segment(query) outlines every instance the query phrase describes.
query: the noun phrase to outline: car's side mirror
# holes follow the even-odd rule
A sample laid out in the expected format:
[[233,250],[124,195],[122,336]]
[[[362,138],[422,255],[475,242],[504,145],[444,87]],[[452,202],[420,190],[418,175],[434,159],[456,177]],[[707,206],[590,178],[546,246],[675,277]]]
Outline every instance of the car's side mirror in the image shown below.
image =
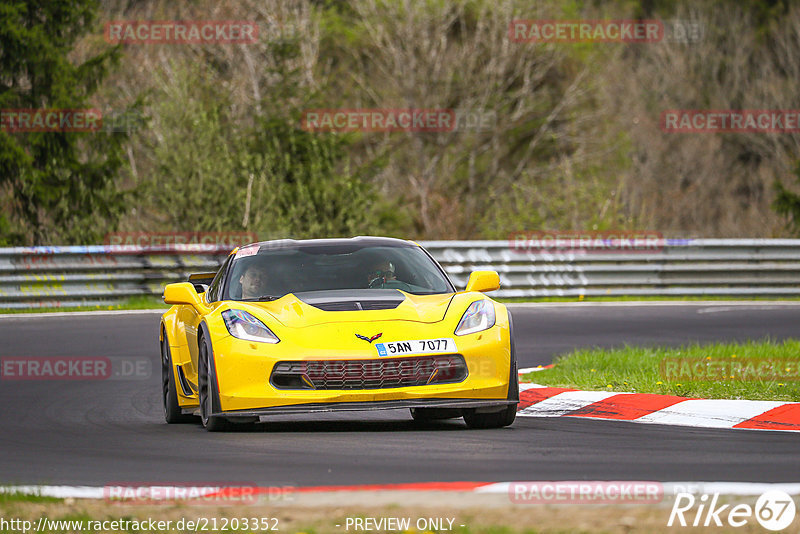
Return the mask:
[[496,290],[500,288],[500,281],[498,273],[495,271],[473,271],[470,275],[465,291],[469,292],[470,291],[487,292]]
[[209,285],[205,284],[194,283],[193,285],[195,289],[195,291],[199,294],[207,291],[209,287]]
[[165,285],[164,292],[162,298],[166,304],[176,305],[188,305],[192,306],[203,314],[206,308],[202,302],[193,284],[189,282],[182,282]]

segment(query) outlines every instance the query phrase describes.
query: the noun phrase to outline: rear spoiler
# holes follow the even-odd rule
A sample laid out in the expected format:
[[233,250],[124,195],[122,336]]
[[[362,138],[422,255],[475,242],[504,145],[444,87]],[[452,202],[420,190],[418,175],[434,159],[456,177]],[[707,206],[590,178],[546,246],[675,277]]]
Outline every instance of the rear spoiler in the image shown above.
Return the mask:
[[198,293],[205,292],[208,286],[210,285],[217,273],[213,272],[211,273],[196,273],[190,274],[188,281],[194,285],[195,289]]

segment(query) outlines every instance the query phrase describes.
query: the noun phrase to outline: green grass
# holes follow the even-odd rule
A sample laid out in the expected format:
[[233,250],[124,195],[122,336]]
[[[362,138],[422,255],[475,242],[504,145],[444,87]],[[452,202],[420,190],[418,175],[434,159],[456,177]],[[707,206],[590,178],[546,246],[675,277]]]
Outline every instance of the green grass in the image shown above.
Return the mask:
[[130,310],[145,309],[162,309],[166,310],[170,307],[164,304],[161,298],[153,296],[137,296],[121,300],[113,305],[97,306],[63,307],[41,308],[7,309],[0,309],[0,314],[40,313],[84,311]]
[[[543,385],[580,389],[663,394],[688,397],[790,401],[800,401],[800,340],[789,340],[779,343],[764,340],[737,344],[690,345],[678,348],[648,347],[628,347],[610,350],[602,349],[581,350],[556,358],[554,368],[527,374],[523,379]],[[757,364],[766,365],[769,359],[772,371],[759,370]]]
[[0,491],[0,505],[3,505],[13,503],[50,503],[61,502],[62,499],[35,494],[27,493],[23,493],[16,491]]

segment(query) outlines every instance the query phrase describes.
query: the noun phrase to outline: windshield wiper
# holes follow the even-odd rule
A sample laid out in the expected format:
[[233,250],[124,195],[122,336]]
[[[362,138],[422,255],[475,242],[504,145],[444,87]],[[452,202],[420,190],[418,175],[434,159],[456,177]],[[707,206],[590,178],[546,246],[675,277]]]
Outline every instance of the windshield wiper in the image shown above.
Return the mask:
[[273,301],[278,299],[282,297],[271,295],[263,295],[263,296],[248,298],[244,298],[238,299],[239,301],[250,302],[256,302]]

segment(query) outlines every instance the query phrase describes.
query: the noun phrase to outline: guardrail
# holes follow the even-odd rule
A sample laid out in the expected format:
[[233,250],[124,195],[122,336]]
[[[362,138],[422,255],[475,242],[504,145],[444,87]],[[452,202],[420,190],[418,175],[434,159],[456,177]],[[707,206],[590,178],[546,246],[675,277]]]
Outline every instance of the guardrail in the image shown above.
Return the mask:
[[[613,249],[601,241],[583,245],[580,250],[553,251],[551,245],[527,244],[527,250],[514,250],[508,241],[430,241],[421,243],[442,265],[457,286],[464,288],[470,271],[482,269],[496,270],[500,273],[501,289],[490,294],[497,297],[686,296],[720,295],[743,296],[800,296],[800,239],[663,239],[646,251]],[[164,284],[187,279],[189,273],[216,270],[229,250],[211,245],[177,245],[180,249],[163,250],[122,246],[33,247],[0,248],[0,309],[112,305],[125,298],[142,295],[161,295]]]

